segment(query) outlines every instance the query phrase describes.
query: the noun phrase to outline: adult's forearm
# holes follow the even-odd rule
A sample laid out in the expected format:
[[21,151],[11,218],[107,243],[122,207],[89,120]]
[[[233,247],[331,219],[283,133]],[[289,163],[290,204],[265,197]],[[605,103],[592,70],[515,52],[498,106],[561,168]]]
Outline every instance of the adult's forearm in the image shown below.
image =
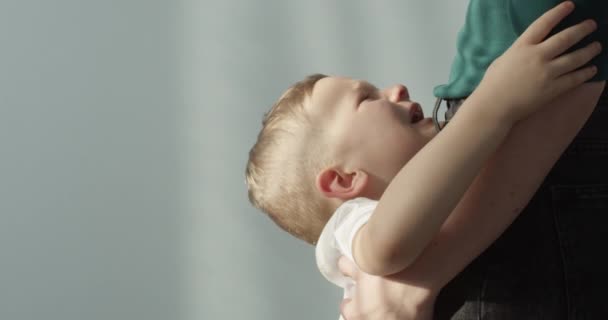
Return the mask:
[[596,82],[584,85],[560,97],[533,115],[517,124],[480,173],[434,239],[413,264],[403,272],[402,276],[437,292],[502,234],[527,204],[559,157],[585,123],[592,112],[605,84]]

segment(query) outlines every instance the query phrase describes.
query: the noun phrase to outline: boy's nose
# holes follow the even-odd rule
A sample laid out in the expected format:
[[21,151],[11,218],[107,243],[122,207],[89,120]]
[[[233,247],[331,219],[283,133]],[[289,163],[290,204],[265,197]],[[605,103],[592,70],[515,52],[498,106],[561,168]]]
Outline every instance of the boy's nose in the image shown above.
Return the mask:
[[399,84],[397,84],[392,87],[392,93],[394,101],[408,100],[409,98],[409,94],[408,90],[406,86]]

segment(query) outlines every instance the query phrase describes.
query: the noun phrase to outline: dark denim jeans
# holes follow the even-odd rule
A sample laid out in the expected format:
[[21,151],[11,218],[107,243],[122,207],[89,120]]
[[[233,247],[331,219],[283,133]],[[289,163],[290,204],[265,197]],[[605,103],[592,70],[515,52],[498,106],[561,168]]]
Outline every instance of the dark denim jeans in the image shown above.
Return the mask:
[[553,168],[526,208],[502,236],[445,287],[440,294],[435,305],[435,319],[518,319],[608,319],[608,236],[608,90],[605,90],[599,103],[589,120]]

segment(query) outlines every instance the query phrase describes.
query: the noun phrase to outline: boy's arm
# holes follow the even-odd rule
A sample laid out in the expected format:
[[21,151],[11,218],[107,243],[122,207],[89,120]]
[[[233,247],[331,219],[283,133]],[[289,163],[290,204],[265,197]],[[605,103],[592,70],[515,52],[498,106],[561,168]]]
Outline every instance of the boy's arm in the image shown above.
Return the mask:
[[[403,269],[413,262],[435,235],[489,157],[498,148],[514,124],[492,112],[480,113],[478,109],[483,102],[473,95],[463,105],[448,126],[416,153],[392,180],[382,195],[374,212],[367,223],[361,227],[353,242],[353,255],[360,268],[366,272],[378,275],[391,274]],[[500,108],[510,108],[507,104]]]
[[[593,25],[579,24],[543,41],[548,34],[571,10],[566,3],[549,11],[535,22],[513,45],[510,49],[492,64],[479,87],[466,101],[449,125],[412,158],[399,172],[384,192],[374,213],[367,224],[362,227],[355,237],[353,244],[353,253],[356,261],[363,271],[373,274],[384,275],[395,273],[409,266],[418,256],[436,234],[448,216],[454,209],[479,172],[482,166],[502,142],[513,125],[559,94],[582,83],[593,76],[589,69],[572,72],[598,53],[591,46],[557,58],[565,50],[594,30]],[[502,87],[507,87],[516,94],[506,95]]]
[[503,144],[490,159],[430,244],[413,264],[403,272],[411,277],[428,284],[430,288],[440,289],[492,243],[513,221],[527,204],[548,173],[575,136],[583,126],[594,109],[604,87],[604,81],[585,84],[550,103],[535,114],[515,125]]

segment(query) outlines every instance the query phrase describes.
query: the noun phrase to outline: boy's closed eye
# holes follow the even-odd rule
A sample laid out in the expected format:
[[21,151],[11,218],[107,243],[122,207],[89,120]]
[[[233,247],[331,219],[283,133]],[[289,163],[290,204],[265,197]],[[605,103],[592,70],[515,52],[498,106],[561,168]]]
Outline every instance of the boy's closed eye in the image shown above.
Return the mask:
[[359,91],[360,91],[359,95],[358,104],[359,105],[363,102],[369,99],[375,99],[378,89],[374,86],[366,82],[363,82],[360,87]]

